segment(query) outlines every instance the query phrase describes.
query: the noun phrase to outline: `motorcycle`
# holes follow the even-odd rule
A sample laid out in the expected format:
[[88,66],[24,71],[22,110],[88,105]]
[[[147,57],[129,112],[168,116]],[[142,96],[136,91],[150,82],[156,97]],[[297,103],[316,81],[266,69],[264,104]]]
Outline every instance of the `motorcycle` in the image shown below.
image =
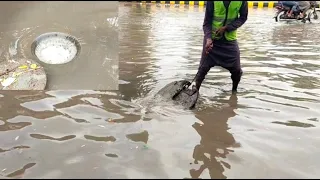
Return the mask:
[[314,20],[318,20],[319,18],[319,13],[317,9],[315,8],[319,7],[319,4],[315,1],[310,1],[311,5],[310,9],[307,11],[309,12],[308,17],[309,22],[311,22],[311,18]]
[[291,17],[288,16],[288,12],[292,9],[291,8],[283,5],[284,4],[279,3],[275,8],[277,9],[276,15],[274,17],[276,22],[280,21],[281,20],[301,20],[301,22],[306,23],[304,22],[309,21],[311,24],[311,19],[316,20],[318,19],[318,15],[316,9],[317,4],[311,4],[310,8],[307,11],[304,17],[302,19],[299,14],[303,12],[301,10],[294,12],[293,12]]

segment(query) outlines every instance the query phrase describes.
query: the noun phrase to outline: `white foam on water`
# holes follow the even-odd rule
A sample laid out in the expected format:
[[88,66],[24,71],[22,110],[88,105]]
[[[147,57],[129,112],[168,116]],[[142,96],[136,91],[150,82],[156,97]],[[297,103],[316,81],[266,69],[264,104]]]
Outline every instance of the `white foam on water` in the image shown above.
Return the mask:
[[49,36],[38,43],[37,47],[35,49],[35,54],[39,59],[41,61],[48,64],[62,64],[70,62],[76,55],[77,53],[77,48],[75,44],[67,39],[63,37],[55,36],[56,37],[51,37]]
[[113,26],[118,27],[118,17],[112,17],[114,18],[109,18],[105,19],[109,22],[109,24]]

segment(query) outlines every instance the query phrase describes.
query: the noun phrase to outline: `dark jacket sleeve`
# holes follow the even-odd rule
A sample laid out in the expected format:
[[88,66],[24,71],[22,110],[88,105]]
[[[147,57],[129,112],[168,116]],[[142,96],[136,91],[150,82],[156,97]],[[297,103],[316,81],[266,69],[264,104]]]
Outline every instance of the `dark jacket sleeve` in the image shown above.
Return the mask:
[[235,30],[240,27],[247,21],[248,13],[248,6],[247,1],[243,1],[242,5],[239,11],[240,17],[235,20],[226,26],[226,31],[231,31]]
[[207,1],[206,6],[205,16],[204,18],[203,27],[204,35],[205,39],[213,37],[212,36],[212,29],[213,13],[213,9],[214,11],[213,5],[213,1]]

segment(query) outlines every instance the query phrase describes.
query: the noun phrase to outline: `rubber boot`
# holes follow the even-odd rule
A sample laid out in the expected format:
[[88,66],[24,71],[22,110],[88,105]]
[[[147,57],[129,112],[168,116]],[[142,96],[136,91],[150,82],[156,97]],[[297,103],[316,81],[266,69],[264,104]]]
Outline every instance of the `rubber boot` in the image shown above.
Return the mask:
[[243,73],[241,70],[240,73],[234,74],[231,75],[232,83],[233,83],[232,88],[232,93],[234,94],[238,93],[237,92],[238,85],[241,79]]
[[233,81],[232,92],[232,94],[236,94],[237,92],[237,88],[240,81]]

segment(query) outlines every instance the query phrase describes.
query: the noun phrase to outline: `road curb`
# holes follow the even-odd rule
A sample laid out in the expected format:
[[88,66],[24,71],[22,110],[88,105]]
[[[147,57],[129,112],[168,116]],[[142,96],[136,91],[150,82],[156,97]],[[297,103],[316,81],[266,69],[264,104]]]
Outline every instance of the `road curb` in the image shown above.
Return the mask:
[[[205,6],[206,2],[207,1],[126,1],[129,2],[143,3],[150,4],[148,3],[157,4],[174,5],[181,5],[198,6]],[[269,8],[273,8],[276,6],[277,2],[278,1],[271,1],[267,2],[259,1],[248,1],[248,7],[251,8],[256,7],[261,8],[265,8],[265,7]]]
[[[123,1],[126,2],[131,2],[147,4],[157,4],[174,5],[181,5],[198,6],[205,6],[207,1]],[[261,1],[248,1],[248,8],[274,8],[278,3],[278,1],[267,1],[269,2]],[[319,3],[317,8],[320,8],[320,4]]]

